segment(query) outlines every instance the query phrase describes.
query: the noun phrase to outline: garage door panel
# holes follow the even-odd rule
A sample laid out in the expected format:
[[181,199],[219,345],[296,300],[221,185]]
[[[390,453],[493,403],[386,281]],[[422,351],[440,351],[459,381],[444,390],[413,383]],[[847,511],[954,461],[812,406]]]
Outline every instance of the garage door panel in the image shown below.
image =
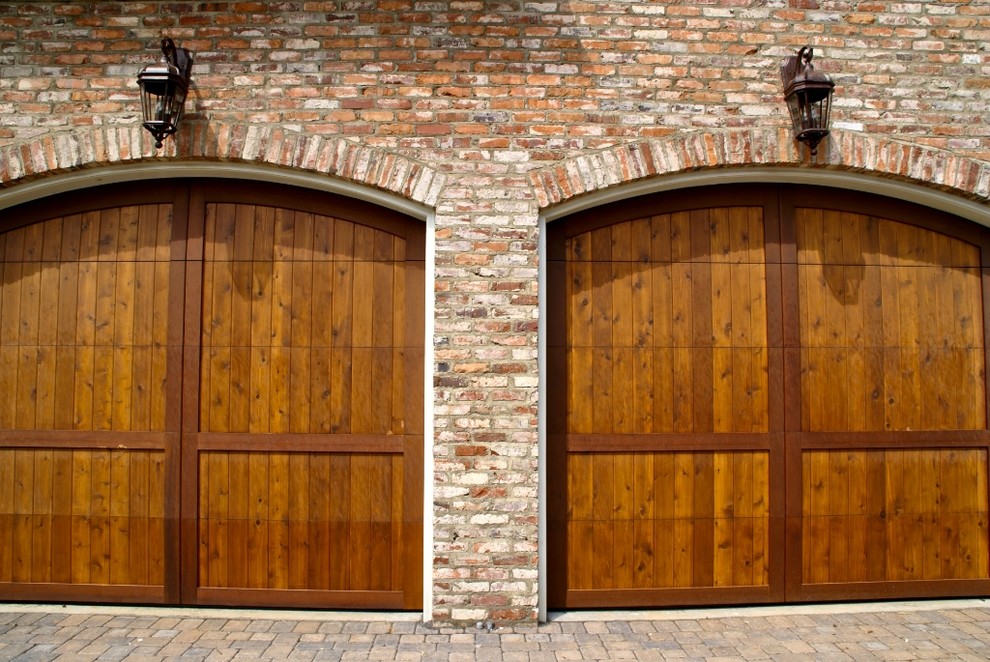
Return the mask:
[[[568,410],[573,413],[573,432],[703,432],[766,429],[766,413],[740,418],[726,413],[737,406],[732,397],[766,397],[766,369],[746,366],[746,353],[714,356],[710,345],[733,348],[766,346],[766,277],[764,264],[744,262],[762,254],[762,248],[754,249],[751,235],[762,242],[762,227],[749,208],[725,210],[717,219],[706,217],[706,227],[712,234],[704,251],[704,241],[690,236],[699,232],[683,225],[690,216],[639,219],[568,238],[567,253],[580,259],[567,264],[568,340],[572,365]],[[706,256],[710,263],[668,263],[650,260],[654,248],[640,249],[645,261],[629,262],[633,257],[629,237],[643,232],[650,223],[656,236],[666,238],[667,244],[654,249],[660,255],[671,255],[670,243],[687,242],[677,250],[691,260],[700,261]],[[655,348],[669,354],[631,353],[625,348]],[[610,262],[587,262],[587,256],[609,256]],[[652,384],[644,367],[659,371]],[[744,408],[748,411],[766,409],[759,402]],[[652,400],[655,411],[649,415],[643,414]],[[718,430],[713,409],[719,410]]]
[[402,590],[397,550],[405,535],[402,456],[390,454],[354,454],[208,451],[200,454],[199,568],[201,587],[336,590]]
[[[800,331],[805,357],[802,362],[802,418],[807,430],[854,430],[983,429],[986,425],[985,405],[985,401],[982,293],[978,247],[931,230],[867,216],[798,209],[795,221],[798,240]],[[845,398],[831,398],[823,405],[820,393],[837,393],[836,386],[844,383],[857,385]],[[883,405],[882,427],[877,407]]]
[[[336,244],[337,262],[314,262],[312,251],[301,250],[288,235],[305,232],[311,238],[297,243],[312,246],[312,225],[275,213],[275,227],[284,237],[283,258],[267,265],[262,263],[208,261],[204,266],[204,318],[201,388],[208,397],[203,399],[200,420],[203,431],[289,432],[296,433],[322,432],[389,434],[402,432],[406,403],[402,392],[406,363],[397,344],[405,341],[406,317],[395,296],[405,291],[405,277],[399,263],[346,261],[341,255],[342,243]],[[355,247],[375,256],[375,232],[358,229]],[[381,255],[394,256],[398,242],[379,232],[378,249]],[[320,278],[321,298],[313,297],[315,276],[329,276],[328,264],[339,278]],[[207,233],[218,233],[219,213],[207,217]],[[226,215],[238,219],[236,206],[226,205]],[[226,244],[235,245],[237,232],[230,231]],[[248,269],[254,297],[247,297]],[[289,261],[298,254],[309,261]],[[243,345],[250,342],[251,358]],[[335,219],[316,219],[327,225]],[[333,309],[333,324],[326,313]],[[314,337],[313,328],[323,329]]]
[[985,449],[920,449],[916,450],[838,451],[806,451],[803,455],[803,581],[808,584],[957,579],[987,579],[987,455]]
[[581,590],[732,586],[764,586],[768,584],[769,514],[769,495],[766,451],[717,453],[598,453],[590,452],[572,453],[568,459],[567,573],[570,589]]
[[22,447],[15,449],[0,449],[0,478],[7,486],[0,495],[0,541],[4,541],[4,551],[0,555],[0,582],[161,586],[163,582],[163,510],[160,496],[164,490],[163,453],[158,451],[82,450]]
[[568,384],[568,407],[571,432],[576,433],[651,433],[766,432],[769,428],[769,403],[768,399],[769,361],[764,331],[759,345],[749,338],[742,342],[743,331],[736,345],[716,348],[678,346],[630,347],[617,344],[585,346],[571,344],[568,353],[568,374],[573,376]]
[[[801,352],[801,428],[849,449],[802,451],[802,586],[790,589],[799,595],[822,597],[820,589],[839,586],[834,595],[845,595],[856,582],[884,582],[907,595],[946,591],[931,582],[986,580],[986,448],[950,448],[944,443],[935,449],[916,431],[982,431],[986,426],[983,294],[977,245],[920,224],[917,225],[849,212],[796,209]],[[864,432],[857,440],[873,450],[861,450],[834,433]],[[951,505],[963,491],[969,496],[959,506]]]
[[[120,217],[104,211],[89,220],[93,227],[105,226],[100,253],[89,253],[90,261],[80,262],[76,256],[87,255],[78,226],[79,216],[39,223],[33,234],[46,237],[46,248],[31,249],[30,226],[7,233],[12,235],[5,265],[0,328],[7,407],[2,408],[3,427],[24,429],[133,430],[164,430],[164,422],[153,402],[164,400],[164,376],[148,371],[135,380],[134,359],[146,362],[150,351],[153,365],[164,362],[164,348],[154,344],[165,339],[168,264],[134,260],[149,255],[136,250],[140,236],[166,234],[170,223],[169,207],[153,205],[124,211],[130,232],[120,235]],[[62,261],[41,261],[41,257],[52,257],[67,256]],[[54,321],[48,317],[48,311],[57,311]]]

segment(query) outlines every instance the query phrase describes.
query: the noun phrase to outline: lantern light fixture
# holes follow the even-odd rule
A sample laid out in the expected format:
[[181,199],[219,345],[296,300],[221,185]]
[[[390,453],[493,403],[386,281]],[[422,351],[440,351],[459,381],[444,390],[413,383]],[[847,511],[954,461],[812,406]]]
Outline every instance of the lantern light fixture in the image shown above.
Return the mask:
[[176,47],[171,38],[164,37],[161,42],[162,56],[158,63],[144,67],[139,73],[137,81],[141,91],[143,126],[154,136],[156,148],[161,148],[165,137],[175,134],[183,115],[183,110],[188,90],[193,59],[186,49]]
[[800,49],[797,55],[788,57],[781,67],[781,75],[784,86],[784,94],[792,121],[795,139],[809,147],[812,158],[816,157],[818,144],[829,134],[829,119],[831,100],[835,83],[826,75],[815,70],[812,64],[813,50],[809,45]]

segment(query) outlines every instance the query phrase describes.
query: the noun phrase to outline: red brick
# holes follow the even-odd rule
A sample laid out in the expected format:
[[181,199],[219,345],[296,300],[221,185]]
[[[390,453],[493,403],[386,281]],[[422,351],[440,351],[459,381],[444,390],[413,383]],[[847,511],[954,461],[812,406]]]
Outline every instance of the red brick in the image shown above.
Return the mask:
[[[626,183],[703,168],[807,163],[790,138],[777,69],[782,58],[808,42],[816,48],[815,65],[839,82],[833,120],[862,128],[835,130],[818,164],[900,177],[922,177],[932,186],[985,197],[990,153],[986,43],[990,10],[985,2],[942,2],[934,13],[926,3],[791,1],[773,9],[750,2],[612,2],[532,3],[521,9],[484,2],[433,3],[389,0],[373,3],[298,2],[168,3],[95,3],[91,13],[77,3],[18,2],[16,14],[0,12],[0,37],[5,44],[0,83],[0,179],[5,185],[71,168],[152,156],[131,149],[138,111],[136,72],[156,59],[158,33],[167,32],[196,59],[187,125],[181,128],[175,159],[258,160],[285,168],[301,168],[414,200],[436,211],[436,327],[438,360],[449,363],[435,378],[440,453],[468,461],[438,464],[437,475],[453,484],[462,472],[483,473],[486,484],[470,486],[468,496],[436,500],[447,517],[436,526],[439,540],[465,539],[432,559],[438,577],[491,575],[508,567],[534,571],[537,557],[483,551],[492,529],[470,524],[467,514],[506,503],[513,488],[507,476],[522,476],[527,490],[538,486],[530,458],[489,454],[493,443],[534,444],[533,388],[514,385],[536,375],[535,349],[537,326],[536,243],[540,208]],[[535,609],[512,606],[513,597],[532,601],[538,585],[531,581],[521,597],[495,591],[482,611],[493,620],[533,620]],[[440,619],[475,596],[457,593],[455,582],[441,581],[431,609]],[[533,544],[536,501],[503,534],[519,545]],[[478,459],[505,462],[505,471],[476,464]]]

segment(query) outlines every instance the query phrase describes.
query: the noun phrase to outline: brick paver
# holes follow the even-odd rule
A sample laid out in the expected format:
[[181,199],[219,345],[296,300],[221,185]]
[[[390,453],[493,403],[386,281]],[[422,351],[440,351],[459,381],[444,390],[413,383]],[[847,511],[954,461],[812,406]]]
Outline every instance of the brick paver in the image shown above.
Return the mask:
[[574,613],[538,626],[496,627],[492,633],[483,628],[434,627],[399,617],[351,615],[350,620],[330,620],[304,612],[280,613],[277,618],[239,617],[229,610],[206,616],[158,616],[152,611],[135,607],[130,614],[100,612],[106,608],[0,605],[0,660],[129,660],[221,661],[240,660],[318,661],[323,660],[377,660],[530,662],[576,660],[664,660],[722,662],[741,660],[803,661],[990,660],[990,600],[952,603],[876,606],[848,605],[845,613],[834,606],[825,613],[795,610],[765,616],[758,610],[733,610],[732,615],[698,611],[648,615],[600,614],[582,621]]

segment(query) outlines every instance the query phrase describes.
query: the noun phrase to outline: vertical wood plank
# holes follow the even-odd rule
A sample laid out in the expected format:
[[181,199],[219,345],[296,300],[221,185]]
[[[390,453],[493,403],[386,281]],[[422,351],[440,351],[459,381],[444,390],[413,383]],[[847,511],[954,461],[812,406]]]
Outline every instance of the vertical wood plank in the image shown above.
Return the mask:
[[615,579],[614,572],[614,522],[613,518],[614,502],[614,458],[607,454],[596,454],[592,461],[593,501],[592,505],[593,519],[593,532],[592,587],[600,589],[613,588]]
[[330,554],[328,560],[329,566],[330,584],[331,590],[345,590],[350,588],[352,573],[352,549],[350,521],[353,510],[351,505],[352,491],[352,457],[344,454],[333,454],[330,459],[330,483],[331,487],[329,505]]
[[129,454],[129,476],[127,502],[129,507],[129,523],[127,551],[128,561],[128,582],[135,584],[151,584],[149,569],[150,548],[153,543],[151,532],[151,494],[150,470],[151,462],[150,453],[146,451],[133,451]]
[[109,533],[109,579],[111,584],[125,584],[132,583],[132,576],[130,566],[131,513],[130,490],[130,451],[113,451],[110,455]]
[[570,454],[567,460],[568,526],[567,534],[568,538],[567,578],[568,585],[578,589],[593,588],[593,551],[594,491],[593,454]]
[[[288,489],[289,551],[287,584],[290,589],[303,589],[310,588],[309,580],[311,558],[309,546],[310,507],[310,454],[295,453],[288,456],[288,474],[290,478]],[[317,563],[315,557],[312,562]]]
[[310,558],[308,565],[308,587],[318,590],[330,590],[330,565],[333,561],[330,552],[330,496],[331,492],[330,455],[326,453],[313,453],[310,457],[310,469],[308,502],[309,522],[309,532],[308,547]]
[[147,554],[148,558],[148,583],[154,585],[165,585],[165,548],[166,544],[165,531],[165,504],[167,500],[166,494],[165,467],[165,452],[150,452],[149,457],[149,468],[148,493],[149,497],[148,514],[149,521]]
[[[58,583],[67,583],[71,582],[72,531],[71,527],[72,507],[72,450],[57,450],[53,452],[52,469],[52,495],[51,572],[50,581]],[[2,488],[0,488],[0,513],[6,512],[3,506],[4,497]],[[3,460],[0,456],[0,483],[4,480],[2,465]],[[3,569],[2,553],[0,553],[0,578],[3,578]],[[2,532],[0,532],[0,543],[4,542]]]
[[690,453],[676,453],[674,457],[673,496],[673,552],[673,585],[677,587],[694,586],[694,565],[695,559],[694,546],[695,542],[694,535],[693,518],[695,514],[694,499],[695,495],[694,484],[694,455]]
[[248,543],[250,480],[250,467],[249,454],[245,452],[230,452],[227,457],[228,481],[229,488],[227,510],[227,585],[234,587],[247,587],[248,557]]
[[247,588],[267,588],[269,584],[269,530],[270,508],[269,454],[261,452],[249,453],[248,461],[249,467],[249,501],[249,519],[247,549]]
[[733,454],[725,453],[715,453],[713,459],[713,523],[713,560],[712,581],[715,586],[733,586],[734,555],[736,542],[734,538],[735,502],[734,496],[735,486],[733,465]]
[[269,529],[268,588],[288,588],[289,558],[290,554],[289,539],[289,489],[290,485],[289,466],[289,457],[287,453],[271,453],[269,459]]
[[110,529],[111,471],[111,451],[92,451],[91,470],[92,485],[90,513],[90,579],[93,583],[108,584],[110,579],[110,562],[111,552]]

